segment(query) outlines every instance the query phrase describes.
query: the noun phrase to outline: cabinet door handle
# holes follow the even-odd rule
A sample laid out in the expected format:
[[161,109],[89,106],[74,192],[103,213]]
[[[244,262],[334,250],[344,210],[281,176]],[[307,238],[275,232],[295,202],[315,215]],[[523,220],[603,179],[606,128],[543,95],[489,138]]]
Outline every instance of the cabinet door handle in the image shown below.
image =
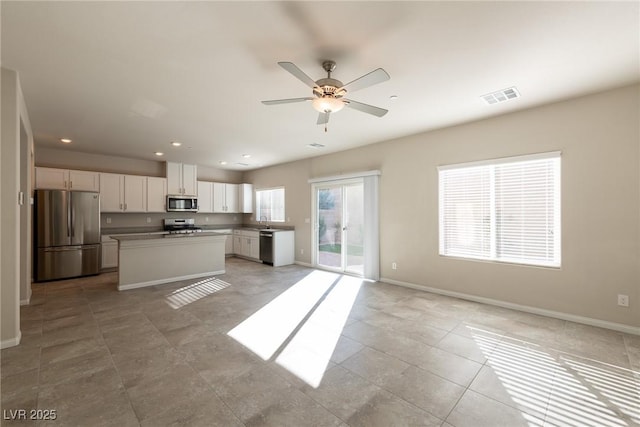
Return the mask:
[[73,188],[72,187],[72,181],[69,181],[69,189]]
[[66,190],[67,186],[67,181],[63,181],[63,188],[65,188]]
[[124,210],[127,210],[127,205],[125,202],[124,206]]

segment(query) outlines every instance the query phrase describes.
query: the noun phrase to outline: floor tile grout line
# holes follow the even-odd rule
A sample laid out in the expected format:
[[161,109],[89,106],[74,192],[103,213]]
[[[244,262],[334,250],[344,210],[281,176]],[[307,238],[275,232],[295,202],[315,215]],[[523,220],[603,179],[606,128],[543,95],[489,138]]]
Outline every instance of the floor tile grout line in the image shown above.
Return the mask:
[[96,318],[94,313],[93,308],[89,302],[88,304],[89,308],[94,319],[99,329],[101,337],[108,352],[111,363],[118,376],[124,392],[127,398],[127,401],[132,412],[138,421],[138,425],[140,425],[142,421],[139,416],[134,407],[132,402],[127,388],[125,387],[123,379],[120,371],[115,363],[111,349],[108,345],[105,339],[103,330],[100,324]]
[[[355,356],[361,352],[366,348],[369,348],[370,350],[379,351],[368,346],[366,346],[360,350],[352,356],[347,359],[338,365],[367,382],[392,395],[398,399],[413,407],[418,409],[422,412],[425,412],[437,419],[443,421],[445,421],[438,416],[423,408],[413,403],[408,401],[404,398],[398,395],[394,392],[388,389],[381,385],[375,383],[371,381],[371,380],[352,370],[347,366],[342,366],[343,363]],[[410,367],[414,365],[410,365],[401,372],[403,372],[410,368]]]

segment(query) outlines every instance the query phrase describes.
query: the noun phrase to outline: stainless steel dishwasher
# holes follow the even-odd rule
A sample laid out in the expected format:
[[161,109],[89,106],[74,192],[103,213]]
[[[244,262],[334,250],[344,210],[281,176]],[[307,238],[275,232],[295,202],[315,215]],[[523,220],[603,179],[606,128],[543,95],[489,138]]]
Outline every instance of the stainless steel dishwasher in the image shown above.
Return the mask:
[[260,231],[259,237],[260,257],[261,261],[266,264],[273,265],[274,259],[273,231]]

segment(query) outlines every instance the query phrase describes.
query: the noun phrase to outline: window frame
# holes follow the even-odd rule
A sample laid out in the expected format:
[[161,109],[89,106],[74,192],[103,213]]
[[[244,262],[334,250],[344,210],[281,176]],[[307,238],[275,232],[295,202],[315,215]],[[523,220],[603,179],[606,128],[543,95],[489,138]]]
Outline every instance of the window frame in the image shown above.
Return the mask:
[[[562,172],[560,151],[533,154],[492,159],[473,162],[445,165],[438,167],[438,223],[439,229],[438,250],[440,256],[451,258],[549,268],[561,268],[562,264],[561,217],[561,182]],[[552,170],[553,182],[545,188],[545,194],[552,194],[551,201],[545,199],[547,203],[551,203],[551,208],[544,206],[544,214],[553,218],[551,228],[553,237],[546,242],[552,242],[553,255],[545,260],[532,257],[526,258],[510,257],[501,253],[498,236],[508,231],[509,224],[496,220],[502,214],[498,208],[498,196],[504,196],[505,192],[497,194],[498,185],[495,178],[501,166],[532,162],[542,160],[550,160],[554,162],[546,166]],[[449,251],[447,247],[447,232],[445,222],[445,201],[443,172],[452,171],[460,171],[468,168],[474,168],[478,171],[485,169],[489,173],[487,183],[480,184],[483,192],[483,197],[488,197],[488,206],[489,218],[479,222],[489,230],[473,228],[476,233],[483,233],[480,254],[463,254],[464,251]]]
[[[255,198],[256,214],[255,218],[258,222],[262,221],[262,217],[268,215],[262,215],[261,212],[260,200],[259,193],[264,192],[272,192],[278,190],[282,190],[282,219],[273,219],[269,216],[266,221],[273,223],[282,223],[286,222],[286,193],[285,186],[276,186],[278,187],[261,188],[255,190]],[[273,207],[272,205],[271,210],[274,211]]]

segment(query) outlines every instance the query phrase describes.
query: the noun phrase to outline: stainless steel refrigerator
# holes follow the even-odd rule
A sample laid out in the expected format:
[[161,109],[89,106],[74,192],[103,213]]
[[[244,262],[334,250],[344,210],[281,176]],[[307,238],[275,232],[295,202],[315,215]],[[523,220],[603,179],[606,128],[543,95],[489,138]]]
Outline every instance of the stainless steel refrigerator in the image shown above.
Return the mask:
[[100,202],[99,193],[93,192],[53,190],[36,190],[35,195],[34,215],[35,221],[35,241],[34,248],[36,253],[34,267],[36,281],[42,281],[90,275],[99,273],[101,257],[100,250]]

